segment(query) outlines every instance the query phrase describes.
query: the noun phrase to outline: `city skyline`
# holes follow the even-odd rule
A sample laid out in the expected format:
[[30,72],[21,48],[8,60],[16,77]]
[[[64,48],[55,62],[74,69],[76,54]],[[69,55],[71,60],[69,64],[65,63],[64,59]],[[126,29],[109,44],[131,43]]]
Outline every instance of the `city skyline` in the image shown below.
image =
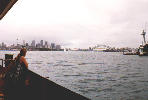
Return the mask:
[[40,40],[38,41],[34,40],[28,41],[24,40],[20,41],[22,40],[18,40],[18,37],[15,42],[16,43],[13,43],[9,44],[3,41],[4,42],[0,42],[0,45],[4,44],[8,46],[15,45],[15,46],[18,45],[22,45],[23,46],[27,44],[30,46],[35,46],[39,44],[42,46],[49,45],[53,43],[59,45],[60,45],[60,44],[52,42],[48,42],[47,40]]
[[20,49],[25,47],[28,51],[95,51],[110,52],[133,52],[133,51],[137,52],[138,50],[138,48],[134,48],[126,47],[118,48],[105,45],[102,45],[98,44],[91,47],[85,48],[86,49],[82,48],[66,48],[61,46],[61,45],[54,43],[48,43],[48,41],[44,40],[40,40],[40,42],[35,42],[37,41],[33,40],[32,41],[30,44],[24,40],[23,39],[22,43],[16,42],[16,44],[6,45],[4,42],[0,43],[0,50],[2,50],[15,51],[20,50]]
[[[0,32],[2,35],[0,38],[0,42],[5,42],[9,44],[15,43],[16,37],[20,37],[24,40],[28,41],[35,40],[49,40],[49,42],[62,43],[64,46],[72,48],[86,48],[90,46],[93,46],[97,44],[102,44],[109,45],[113,47],[133,47],[138,48],[142,41],[142,37],[140,35],[145,27],[145,23],[147,22],[148,14],[146,9],[148,9],[148,1],[146,0],[90,0],[92,1],[86,0],[74,0],[76,1],[68,0],[53,0],[55,1],[44,0],[44,2],[33,0],[29,0],[21,1],[21,0],[16,3],[0,23]],[[146,34],[146,41],[148,38]],[[147,25],[146,28],[147,30]]]
[[99,46],[103,46],[111,48],[118,48],[116,49],[121,48],[121,49],[124,48],[138,49],[138,47],[134,48],[125,46],[126,47],[115,47],[108,45],[102,44],[98,44],[91,46],[90,46],[86,48],[80,48],[82,47],[78,48],[75,48],[65,47],[59,43],[49,42],[46,40],[38,40],[40,41],[32,40],[30,41],[22,40],[22,42],[19,41],[18,43],[18,38],[17,38],[15,43],[12,43],[8,45],[8,43],[4,42],[0,42],[0,48],[11,47],[9,48],[13,47],[17,47],[18,45],[19,48],[24,47],[39,48],[49,48],[54,49],[58,47],[60,49],[86,49],[95,48]]
[[22,43],[18,42],[18,38],[16,44],[12,44],[8,45],[4,42],[0,43],[0,50],[15,50],[13,51],[21,49],[23,47],[27,48],[27,50],[32,51],[62,51],[65,49],[60,46],[62,45],[57,44],[52,42],[52,43],[47,42],[49,41],[44,40],[40,40],[40,42],[37,42],[34,40],[33,39],[31,43],[29,43],[24,40],[23,39]]
[[87,48],[79,47],[73,47],[73,48],[65,46],[67,44],[52,42],[50,42],[46,40],[28,40],[30,41],[22,40],[20,39],[19,41],[18,37],[15,41],[16,42],[11,43],[13,42],[9,43],[5,42],[4,41],[0,42],[0,46],[4,45],[3,44],[7,46],[7,47],[20,45],[21,46],[26,46],[27,43],[28,46],[37,47],[38,47],[38,44],[40,48],[41,47],[46,46],[44,47],[49,48],[47,47],[53,44],[62,46],[60,47],[62,48],[66,48],[77,49],[75,48],[80,49],[87,49],[91,47],[94,47],[98,45],[104,45],[114,48],[139,48],[137,47],[131,47],[125,46],[121,47],[113,46],[105,44],[96,44],[91,46],[85,47]]

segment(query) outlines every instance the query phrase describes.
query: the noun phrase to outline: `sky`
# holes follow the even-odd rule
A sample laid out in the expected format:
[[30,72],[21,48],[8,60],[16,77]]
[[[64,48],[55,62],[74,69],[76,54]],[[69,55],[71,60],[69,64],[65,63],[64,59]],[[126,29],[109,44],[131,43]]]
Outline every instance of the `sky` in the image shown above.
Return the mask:
[[[19,0],[16,3],[6,15],[0,22],[0,43],[3,42],[10,44],[16,43],[16,39],[18,38],[20,43],[24,40],[27,42],[31,43],[32,40],[36,40],[38,42],[41,40],[47,40],[49,43],[54,42],[60,44],[64,47],[75,48],[86,48],[94,46],[100,44],[107,45],[113,47],[128,47],[137,48],[141,44],[143,39],[141,35],[143,29],[148,29],[148,25],[145,23],[148,23],[148,11],[147,13],[148,5],[148,0]],[[147,35],[145,40],[148,40]]]

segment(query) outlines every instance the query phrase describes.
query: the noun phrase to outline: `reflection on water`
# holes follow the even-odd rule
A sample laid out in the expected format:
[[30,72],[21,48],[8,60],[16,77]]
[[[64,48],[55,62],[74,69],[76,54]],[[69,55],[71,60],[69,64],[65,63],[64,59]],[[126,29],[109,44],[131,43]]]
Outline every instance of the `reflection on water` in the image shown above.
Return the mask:
[[[49,77],[49,79],[69,89],[94,100],[147,100],[148,98],[148,64],[148,57],[140,57],[135,55],[129,56],[122,55],[122,53],[111,53],[105,52],[107,53],[97,52],[74,52],[76,51],[69,52],[45,51],[28,51],[26,57],[29,63],[29,69],[39,74],[44,77]],[[19,52],[10,52],[6,51],[4,52],[0,51],[0,58],[4,57],[5,52],[6,53],[10,53],[15,55]]]

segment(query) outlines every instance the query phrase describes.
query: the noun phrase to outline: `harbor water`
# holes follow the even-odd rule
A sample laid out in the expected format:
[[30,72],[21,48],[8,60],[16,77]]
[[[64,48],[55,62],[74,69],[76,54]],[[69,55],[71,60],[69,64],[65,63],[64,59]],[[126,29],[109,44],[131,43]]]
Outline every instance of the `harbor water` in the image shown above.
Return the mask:
[[[123,55],[122,53],[116,52],[104,52],[82,51],[66,51],[68,52],[60,51],[28,51],[26,57],[27,60],[29,64],[29,69],[48,79],[53,81],[60,85],[61,85],[73,91],[91,99],[92,100],[148,100],[148,56],[128,55]],[[14,57],[20,52],[16,51],[0,51],[0,58],[4,58],[4,54],[14,54]]]

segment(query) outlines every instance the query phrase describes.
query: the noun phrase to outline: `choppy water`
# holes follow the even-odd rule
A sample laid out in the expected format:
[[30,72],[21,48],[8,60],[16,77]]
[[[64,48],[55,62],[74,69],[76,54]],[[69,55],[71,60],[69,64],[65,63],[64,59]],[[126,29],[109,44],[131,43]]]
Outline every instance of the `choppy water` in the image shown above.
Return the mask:
[[[61,52],[53,51],[28,51],[26,56],[27,60],[29,63],[29,69],[39,74],[44,77],[48,77],[51,80],[71,90],[89,98],[93,100],[148,100],[148,56],[146,57],[142,57],[134,55],[130,56],[126,55],[122,55],[122,53],[113,53],[105,52],[107,53],[99,52],[81,52],[83,51],[77,52],[74,51],[70,52],[65,52],[59,51]],[[16,52],[0,51],[0,58],[4,58],[4,54],[9,53],[14,54],[15,57],[18,52]]]

